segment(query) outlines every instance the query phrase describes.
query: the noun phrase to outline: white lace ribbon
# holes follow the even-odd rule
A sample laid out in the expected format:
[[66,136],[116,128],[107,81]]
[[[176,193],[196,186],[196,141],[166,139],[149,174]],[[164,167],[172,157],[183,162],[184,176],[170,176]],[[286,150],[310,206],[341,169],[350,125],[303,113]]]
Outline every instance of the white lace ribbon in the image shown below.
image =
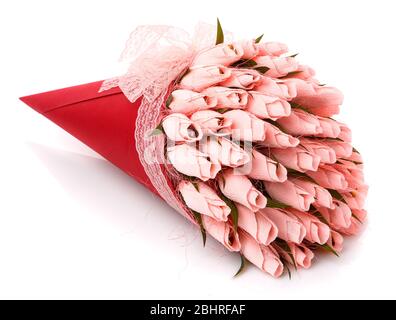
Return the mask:
[[[164,174],[160,164],[164,163],[164,138],[160,136],[152,136],[148,135],[159,123],[166,96],[171,84],[191,63],[198,52],[214,45],[216,30],[214,26],[202,23],[196,27],[193,37],[183,30],[172,26],[154,25],[139,26],[132,32],[120,60],[128,65],[128,70],[124,75],[105,81],[99,91],[104,91],[118,86],[132,103],[142,96],[142,101],[137,115],[135,132],[136,146],[140,161],[146,173],[152,184],[165,201],[172,207],[194,223],[194,220],[174,189],[169,186],[169,180]],[[226,37],[228,41],[233,36],[227,32]]]

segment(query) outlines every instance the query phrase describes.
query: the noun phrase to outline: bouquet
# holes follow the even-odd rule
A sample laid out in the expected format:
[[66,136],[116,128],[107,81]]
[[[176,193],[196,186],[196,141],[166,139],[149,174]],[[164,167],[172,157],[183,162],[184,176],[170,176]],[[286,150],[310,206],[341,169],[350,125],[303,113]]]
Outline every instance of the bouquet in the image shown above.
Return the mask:
[[368,188],[364,183],[362,157],[351,144],[351,132],[347,125],[334,119],[343,101],[343,95],[338,89],[322,84],[311,67],[299,63],[295,54],[290,54],[286,45],[276,42],[264,42],[261,37],[241,41],[233,39],[231,33],[224,33],[219,21],[216,27],[200,24],[191,38],[184,30],[168,26],[140,26],[132,33],[121,59],[129,66],[125,74],[116,78],[21,98],[26,103],[82,141],[163,199],[176,210],[201,229],[204,245],[208,234],[221,243],[230,251],[241,255],[241,272],[247,261],[276,278],[291,270],[310,267],[316,251],[324,250],[337,255],[342,251],[344,237],[359,234],[366,217],[364,203]]

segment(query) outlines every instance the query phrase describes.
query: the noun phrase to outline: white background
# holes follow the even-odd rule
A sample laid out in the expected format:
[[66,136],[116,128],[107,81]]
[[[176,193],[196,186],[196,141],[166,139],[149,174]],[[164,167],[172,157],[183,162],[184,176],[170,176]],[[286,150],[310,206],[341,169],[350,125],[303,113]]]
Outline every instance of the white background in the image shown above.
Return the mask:
[[[229,1],[151,1],[101,1],[97,0],[17,1],[0,1],[0,298],[163,298],[176,299],[185,298],[264,299],[289,298],[396,298],[395,247],[396,223],[395,200],[395,137],[396,121],[395,88],[396,82],[395,1]],[[363,153],[366,164],[365,171],[370,190],[368,201],[369,223],[363,235],[348,242],[341,257],[321,256],[309,271],[300,271],[290,280],[286,277],[276,281],[252,267],[237,279],[231,278],[239,265],[239,257],[228,253],[211,239],[206,248],[202,248],[200,234],[181,217],[127,176],[52,123],[16,100],[20,96],[108,78],[118,73],[117,59],[130,32],[139,24],[172,24],[191,31],[197,21],[214,22],[218,15],[224,27],[242,37],[251,38],[265,32],[265,40],[278,40],[288,43],[293,52],[299,52],[301,61],[316,68],[320,81],[339,87],[346,96],[340,117],[353,129],[355,146]]]

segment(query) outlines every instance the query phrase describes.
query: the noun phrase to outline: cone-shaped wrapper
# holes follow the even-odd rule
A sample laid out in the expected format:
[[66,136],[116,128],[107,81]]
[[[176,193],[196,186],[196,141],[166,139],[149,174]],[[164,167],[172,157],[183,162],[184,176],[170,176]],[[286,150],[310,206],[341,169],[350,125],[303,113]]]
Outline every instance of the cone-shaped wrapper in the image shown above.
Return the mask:
[[156,193],[139,160],[135,145],[135,123],[140,103],[140,99],[134,103],[130,102],[124,95],[118,87],[99,93],[102,82],[101,81],[34,95],[21,98],[22,101],[58,125],[138,181]]

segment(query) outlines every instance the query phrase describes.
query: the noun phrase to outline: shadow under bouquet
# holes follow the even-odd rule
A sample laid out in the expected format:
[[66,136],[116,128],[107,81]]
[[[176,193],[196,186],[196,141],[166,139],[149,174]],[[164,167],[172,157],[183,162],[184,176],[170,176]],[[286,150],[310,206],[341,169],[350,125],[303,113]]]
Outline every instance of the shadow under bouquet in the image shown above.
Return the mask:
[[263,42],[262,37],[241,41],[233,40],[231,34],[224,33],[219,22],[216,27],[200,24],[192,37],[183,30],[168,26],[140,26],[131,35],[122,57],[128,68],[125,74],[116,78],[21,98],[26,103],[83,142],[162,198],[177,211],[199,227],[205,244],[207,235],[212,236],[229,250],[241,254],[241,272],[247,260],[273,277],[279,277],[291,268],[310,268],[316,250],[324,250],[337,255],[341,252],[345,236],[357,235],[366,219],[364,203],[368,188],[364,181],[361,155],[351,144],[351,131],[346,125],[334,119],[343,101],[343,96],[338,89],[323,84],[317,80],[313,69],[298,62],[295,54],[290,54],[286,45],[276,42]]

